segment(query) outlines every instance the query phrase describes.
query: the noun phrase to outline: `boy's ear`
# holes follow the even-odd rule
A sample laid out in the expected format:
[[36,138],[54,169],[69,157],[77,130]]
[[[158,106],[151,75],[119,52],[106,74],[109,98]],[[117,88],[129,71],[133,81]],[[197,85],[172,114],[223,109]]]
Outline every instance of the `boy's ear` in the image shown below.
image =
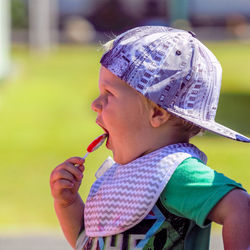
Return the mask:
[[161,126],[162,125],[166,122],[167,122],[170,116],[170,115],[167,111],[162,108],[161,108],[158,106],[154,106],[153,108],[152,106],[150,121],[151,125],[156,128]]

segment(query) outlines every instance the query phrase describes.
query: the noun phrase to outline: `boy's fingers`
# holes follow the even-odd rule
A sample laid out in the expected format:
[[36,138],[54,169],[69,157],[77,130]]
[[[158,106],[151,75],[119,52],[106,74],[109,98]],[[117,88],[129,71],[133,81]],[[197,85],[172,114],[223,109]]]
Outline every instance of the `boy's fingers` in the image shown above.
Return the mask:
[[72,157],[68,159],[64,162],[66,162],[70,163],[74,165],[83,165],[85,161],[86,160],[80,157]]
[[56,168],[54,170],[51,175],[51,181],[52,183],[60,179],[68,179],[71,181],[76,181],[74,180],[81,181],[83,177],[82,171],[81,170],[77,168],[73,165],[67,162],[66,162],[60,165]]
[[59,169],[53,173],[52,182],[55,182],[61,179],[65,179],[73,182],[77,177],[74,173],[72,173],[63,168],[61,168]]
[[85,168],[84,169],[84,165],[79,165],[77,168],[82,172],[83,172]]
[[84,165],[83,165],[85,161],[86,160],[80,157],[72,157],[65,161],[66,162],[71,164],[75,166],[74,167],[78,169],[82,172],[84,171]]
[[74,187],[74,183],[68,180],[64,179],[59,179],[61,180],[58,180],[54,183],[53,188],[53,189],[55,192],[59,191],[63,189],[70,189]]
[[66,161],[65,166],[66,171],[69,171],[71,175],[72,174],[74,176],[77,181],[81,181],[81,180],[83,177],[83,173],[82,173],[84,169],[84,166],[82,165],[78,165],[77,167],[74,165],[71,164],[67,162]]

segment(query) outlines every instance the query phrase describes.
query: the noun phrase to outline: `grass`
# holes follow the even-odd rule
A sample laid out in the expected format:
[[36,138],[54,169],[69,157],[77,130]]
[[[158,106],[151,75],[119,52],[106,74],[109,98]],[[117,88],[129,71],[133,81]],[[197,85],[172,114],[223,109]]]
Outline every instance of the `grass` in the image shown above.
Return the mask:
[[250,70],[249,72],[250,56],[249,52],[250,48],[250,42],[237,41],[239,42],[223,42],[209,43],[207,44],[208,48],[212,50],[222,65],[223,71],[222,86],[222,90],[228,93],[250,93]]
[[[49,182],[49,175],[54,167],[69,157],[77,155],[84,155],[86,147],[90,141],[101,133],[101,129],[95,124],[95,114],[90,108],[91,101],[98,95],[98,87],[97,89],[99,60],[101,53],[94,45],[85,47],[61,47],[49,54],[36,54],[28,52],[26,48],[20,47],[14,47],[12,51],[12,69],[11,76],[0,84],[0,158],[1,166],[0,203],[0,230],[30,228],[57,228],[58,224],[53,209],[53,201],[50,195]],[[207,44],[218,56],[224,69],[222,95],[217,120],[250,136],[250,82],[250,57],[250,44],[228,43]],[[194,138],[193,142],[206,152],[209,160],[208,165],[243,184],[250,191],[250,173],[248,168],[250,164],[249,145],[232,141],[218,136],[206,135],[208,136]],[[88,157],[86,164],[86,172],[80,192],[85,200],[89,189],[94,179],[93,175],[97,168],[109,153],[104,147]]]

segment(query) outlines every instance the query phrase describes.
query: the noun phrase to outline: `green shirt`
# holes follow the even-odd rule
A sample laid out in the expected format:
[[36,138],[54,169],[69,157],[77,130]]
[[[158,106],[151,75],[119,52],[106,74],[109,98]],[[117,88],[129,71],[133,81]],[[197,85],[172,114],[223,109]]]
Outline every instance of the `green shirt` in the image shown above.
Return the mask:
[[184,243],[184,249],[200,250],[204,249],[208,249],[210,232],[210,223],[207,219],[208,214],[217,203],[230,191],[235,188],[243,188],[240,184],[211,169],[199,160],[195,158],[188,158],[179,165],[162,193],[160,199],[164,207],[171,213],[179,217],[188,219],[191,221]]

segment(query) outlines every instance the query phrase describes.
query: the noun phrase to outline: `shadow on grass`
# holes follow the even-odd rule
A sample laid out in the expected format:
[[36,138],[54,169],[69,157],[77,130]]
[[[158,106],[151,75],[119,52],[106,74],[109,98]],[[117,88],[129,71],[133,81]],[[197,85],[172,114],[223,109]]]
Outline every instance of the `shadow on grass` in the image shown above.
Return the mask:
[[243,134],[250,135],[250,93],[221,93],[219,104],[216,117],[216,121],[238,132]]

